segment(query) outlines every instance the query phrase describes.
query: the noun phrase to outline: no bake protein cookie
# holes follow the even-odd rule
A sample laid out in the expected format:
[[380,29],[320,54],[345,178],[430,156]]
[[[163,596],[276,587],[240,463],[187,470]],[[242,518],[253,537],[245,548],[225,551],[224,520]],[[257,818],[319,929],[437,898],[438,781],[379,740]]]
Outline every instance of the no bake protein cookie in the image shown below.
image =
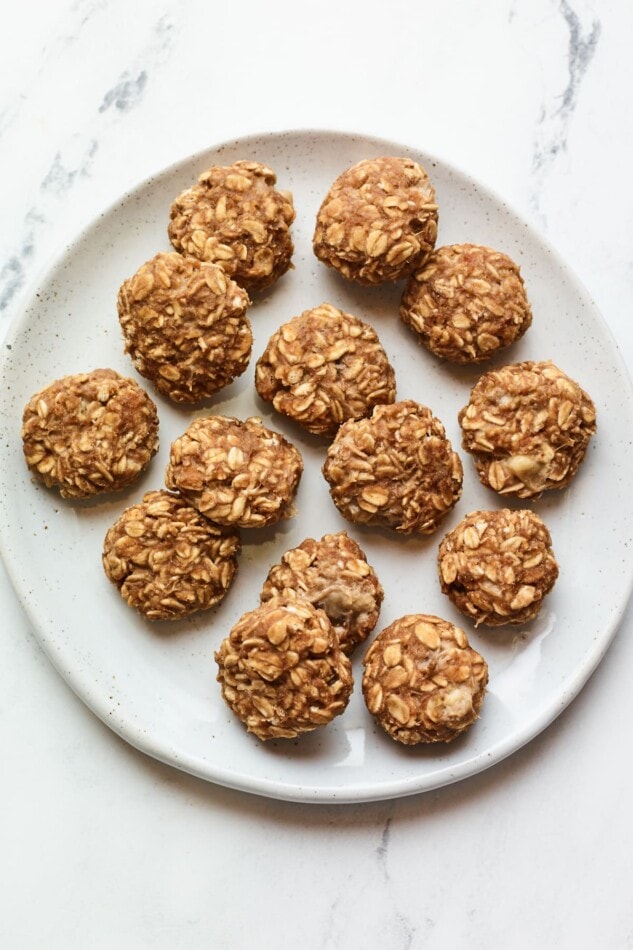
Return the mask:
[[319,540],[309,538],[283,555],[281,561],[271,567],[261,593],[261,602],[265,603],[278,597],[301,597],[325,612],[332,624],[342,649],[348,655],[367,638],[376,625],[384,593],[375,571],[368,563],[360,546],[344,532],[324,536]]
[[246,315],[250,302],[247,292],[229,278],[219,266],[177,254],[161,252],[140,267],[136,273],[122,284],[118,294],[118,314],[125,341],[125,347],[139,373],[152,381],[158,390],[177,402],[192,403],[210,396],[230,383],[246,369],[251,354],[252,338],[250,324]]
[[337,637],[325,613],[303,600],[282,601],[276,600],[264,604],[242,616],[215,654],[218,670],[217,678],[220,683],[224,700],[249,731],[261,739],[292,738],[326,724],[345,710],[354,686],[350,661],[340,648]]
[[394,402],[396,392],[394,371],[374,329],[359,319],[329,304],[322,304],[295,317],[280,327],[272,336],[256,367],[256,388],[262,398],[272,403],[276,410],[292,419],[314,434],[331,438],[343,421],[367,416],[376,404]]
[[371,644],[365,656],[362,688],[367,708],[384,730],[394,739],[404,744],[449,742],[469,728],[477,719],[484,699],[488,676],[487,664],[481,655],[470,647],[465,632],[449,622],[431,615],[413,614],[398,619],[382,631]]
[[380,157],[362,161],[343,172],[335,181],[324,199],[318,212],[313,240],[314,254],[325,264],[339,271],[344,277],[365,284],[375,284],[402,279],[418,267],[436,244],[438,213],[434,189],[424,168],[411,159],[399,157]]
[[179,496],[160,490],[146,493],[141,502],[126,509],[106,534],[102,558],[106,576],[116,586],[126,603],[151,621],[179,619],[196,611],[207,609],[221,601],[229,589],[237,570],[241,539],[236,531],[224,531],[207,520]]
[[545,490],[563,488],[571,481],[585,455],[590,438],[596,432],[596,410],[591,398],[579,385],[550,361],[537,362],[525,361],[488,372],[480,378],[472,390],[469,402],[459,413],[463,448],[473,455],[480,481],[500,494],[526,498],[536,498]]
[[487,247],[470,244],[457,244],[438,248],[429,255],[423,265],[408,280],[400,306],[400,317],[416,334],[420,343],[440,358],[457,363],[479,362],[490,358],[499,350],[510,345],[522,336],[531,324],[532,314],[518,266],[505,254]]
[[293,250],[290,228],[295,216],[291,193],[275,189],[276,175],[270,168],[256,161],[238,161],[228,166],[213,166],[200,175],[197,184],[181,193],[171,205],[168,232],[171,243],[177,251],[200,260],[216,263],[241,286],[249,291],[258,292],[270,286],[290,268]]
[[66,376],[53,382],[31,398],[24,410],[22,424],[23,451],[27,465],[36,478],[49,487],[57,487],[62,497],[79,499],[123,489],[138,478],[158,449],[158,417],[155,404],[135,381],[121,376],[111,369],[98,369],[91,372]]
[[430,409],[411,400],[405,400],[389,406],[377,406],[369,418],[344,423],[328,449],[323,469],[333,501],[343,516],[351,522],[383,526],[404,534],[434,532],[441,520],[460,498],[462,487],[462,467],[459,457],[453,450],[441,422],[434,417]]
[[178,492],[206,517],[217,524],[244,527],[261,527],[272,524],[291,514],[293,498],[303,470],[302,458],[298,450],[280,434],[265,427],[259,418],[251,417],[243,421],[230,417],[218,415],[194,419],[184,434],[172,442],[165,480],[167,488]]
[[458,609],[477,624],[492,626],[524,623],[534,618],[542,607],[543,599],[553,588],[560,571],[552,549],[550,532],[540,517],[531,510],[476,510],[466,516],[442,541],[439,548],[438,564],[441,589]]

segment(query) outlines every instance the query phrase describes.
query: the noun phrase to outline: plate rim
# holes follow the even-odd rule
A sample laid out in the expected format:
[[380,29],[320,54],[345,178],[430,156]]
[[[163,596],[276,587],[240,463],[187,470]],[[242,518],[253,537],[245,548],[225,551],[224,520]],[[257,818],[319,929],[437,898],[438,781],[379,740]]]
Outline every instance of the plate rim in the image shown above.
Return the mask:
[[[86,682],[73,680],[64,671],[63,654],[59,654],[39,618],[39,609],[28,597],[10,554],[8,532],[0,518],[0,556],[21,607],[32,626],[31,632],[56,671],[90,711],[129,745],[157,760],[208,782],[243,792],[279,800],[316,804],[346,804],[388,800],[419,794],[452,784],[491,768],[526,745],[544,731],[577,696],[598,666],[612,643],[633,592],[633,563],[630,568],[619,602],[610,612],[602,628],[603,632],[566,684],[566,690],[548,702],[540,715],[532,719],[527,727],[515,729],[494,745],[456,764],[449,764],[427,776],[416,775],[371,785],[332,787],[286,783],[264,777],[253,778],[214,765],[213,778],[196,756],[186,755],[180,761],[158,736],[144,732],[142,741],[135,736],[134,726],[119,713],[114,721],[98,690],[92,690]],[[625,402],[633,418],[633,382],[615,336],[584,282],[547,237],[496,190],[456,164],[425,148],[392,140],[363,131],[320,128],[300,128],[255,132],[211,144],[202,149],[181,157],[141,178],[84,220],[68,241],[64,241],[49,254],[12,304],[13,314],[4,333],[0,358],[0,380],[4,380],[10,360],[10,347],[21,332],[38,293],[65,259],[103,219],[114,213],[117,207],[153,184],[158,179],[178,172],[180,168],[203,160],[207,153],[247,146],[251,143],[290,137],[337,138],[352,142],[367,141],[390,150],[384,154],[394,154],[394,149],[422,154],[429,164],[440,164],[452,175],[470,183],[527,228],[531,238],[539,244],[592,305],[592,317],[599,321],[604,340],[624,386]]]

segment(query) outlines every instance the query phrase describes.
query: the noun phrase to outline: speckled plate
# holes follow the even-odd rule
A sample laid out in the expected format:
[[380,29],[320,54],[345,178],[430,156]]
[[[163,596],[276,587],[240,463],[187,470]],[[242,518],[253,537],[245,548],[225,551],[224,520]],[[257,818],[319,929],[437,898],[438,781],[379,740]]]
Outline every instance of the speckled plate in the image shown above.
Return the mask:
[[[274,798],[316,802],[355,802],[404,796],[454,782],[493,765],[533,738],[567,706],[599,663],[615,631],[633,584],[633,509],[631,498],[633,403],[630,382],[606,326],[587,293],[554,251],[496,196],[453,167],[406,145],[352,134],[302,131],[259,135],[209,149],[150,178],[100,216],[71,245],[33,291],[3,345],[0,397],[1,456],[1,549],[19,597],[50,660],[88,706],[126,741],[149,755],[213,782]],[[439,244],[467,241],[498,247],[520,263],[534,312],[533,326],[502,360],[550,358],[593,395],[600,425],[579,475],[567,490],[549,495],[533,505],[550,526],[562,576],[536,622],[519,629],[475,630],[464,623],[472,643],[489,661],[490,686],[479,723],[447,747],[400,748],[376,727],[364,706],[360,686],[362,656],[353,658],[356,688],[347,712],[328,727],[297,740],[260,743],[235,720],[221,699],[212,653],[235,620],[254,605],[269,565],[306,537],[347,528],[365,550],[387,591],[379,627],[408,612],[428,612],[463,622],[439,589],[434,561],[441,534],[475,507],[499,507],[498,498],[480,485],[469,457],[462,453],[465,471],[463,497],[436,537],[403,539],[345,524],[333,506],[320,471],[325,447],[274,415],[255,395],[252,370],[274,327],[303,310],[328,300],[374,325],[395,367],[399,396],[428,404],[444,423],[455,448],[461,444],[457,415],[481,369],[447,367],[420,348],[396,316],[402,285],[364,289],[345,282],[314,259],[310,242],[317,207],[335,176],[357,160],[384,154],[407,154],[425,165],[436,187],[440,211]],[[297,212],[295,269],[250,310],[255,337],[252,367],[200,412],[225,412],[241,417],[256,413],[286,434],[302,451],[306,470],[297,496],[297,516],[273,530],[246,533],[238,580],[221,607],[178,624],[149,625],[128,609],[102,572],[100,556],[104,533],[121,511],[149,489],[161,487],[170,441],[185,429],[193,413],[156,396],[161,424],[161,452],[134,488],[100,502],[71,503],[31,481],[21,456],[20,423],[23,406],[32,394],[59,376],[105,366],[136,376],[123,348],[116,313],[116,295],[121,282],[160,249],[169,249],[166,232],[170,203],[207,165],[255,157],[276,169],[280,188],[293,190]]]

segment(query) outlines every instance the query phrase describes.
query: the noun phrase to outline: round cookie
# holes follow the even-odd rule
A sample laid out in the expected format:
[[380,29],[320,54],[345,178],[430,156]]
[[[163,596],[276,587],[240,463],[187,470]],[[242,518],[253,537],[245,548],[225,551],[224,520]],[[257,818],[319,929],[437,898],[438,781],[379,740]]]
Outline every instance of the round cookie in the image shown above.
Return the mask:
[[165,480],[167,488],[178,492],[206,517],[218,524],[248,528],[268,526],[292,514],[291,504],[303,470],[303,464],[300,452],[280,434],[264,427],[260,419],[253,417],[243,420],[218,415],[194,419],[184,434],[172,442]]
[[135,381],[121,376],[111,369],[98,369],[91,372],[66,376],[53,382],[31,398],[24,410],[22,422],[23,451],[27,465],[34,475],[48,487],[58,488],[62,498],[86,498],[123,489],[138,478],[158,449],[158,417],[155,404]]
[[553,552],[549,530],[539,516],[531,510],[476,510],[468,515],[441,541],[438,556],[438,569],[441,588],[455,606],[478,625],[482,623],[489,626],[524,623],[534,618],[542,608],[543,599],[553,587],[560,572]]
[[104,570],[109,580],[116,586],[126,603],[151,621],[179,619],[194,612],[207,609],[221,601],[227,592],[235,576],[240,545],[239,533],[224,531],[207,520],[179,496],[160,490],[146,493],[141,502],[125,510],[106,534],[102,558]]
[[513,495],[520,498],[537,498],[544,490],[564,488],[571,481],[584,457],[590,439],[596,430],[596,411],[592,400],[582,388],[550,361],[537,362],[525,361],[488,372],[482,376],[472,390],[469,402],[459,413],[463,448],[473,455],[477,472],[482,483],[503,495]]
[[483,657],[470,647],[465,633],[453,624],[432,615],[414,614],[399,618],[382,631],[371,644],[365,656],[362,689],[367,708],[384,730],[395,740],[407,745],[451,741],[471,726],[479,716],[488,680],[488,667]]
[[198,183],[180,194],[172,203],[168,231],[169,239],[177,251],[200,260],[216,263],[241,286],[250,291],[259,292],[273,284],[290,268],[293,249],[290,228],[295,216],[291,194],[275,190],[276,175],[269,167],[254,161],[238,161],[228,166],[213,166],[199,176]]
[[359,319],[329,304],[323,304],[296,317],[283,325],[273,334],[256,366],[256,388],[262,398],[272,403],[276,410],[292,419],[314,434],[331,438],[343,421],[367,416],[375,405],[394,402],[395,396],[395,374],[374,329]]
[[340,648],[337,637],[325,613],[303,600],[274,600],[244,614],[231,630],[215,655],[224,700],[249,731],[262,740],[294,737],[327,724],[345,710],[354,686],[350,661]]
[[344,532],[323,536],[319,541],[309,538],[283,555],[281,562],[271,567],[261,593],[261,602],[265,603],[277,597],[301,597],[325,612],[331,622],[342,649],[348,655],[367,638],[376,625],[384,593],[374,570],[367,562],[365,555],[357,543]]
[[422,266],[408,280],[401,302],[400,315],[404,323],[415,332],[420,343],[440,358],[457,363],[475,363],[491,358],[497,351],[510,345],[522,336],[531,324],[532,314],[518,266],[507,255],[487,247],[470,244],[439,247],[431,253]]
[[323,468],[323,474],[329,484],[331,497],[342,515],[351,522],[382,526],[404,534],[415,532],[425,534],[435,531],[440,521],[461,497],[463,471],[459,457],[452,449],[442,424],[428,408],[409,399],[387,406],[377,406],[369,418],[343,423],[329,448]]
[[342,173],[333,184],[318,210],[313,242],[314,254],[325,264],[339,271],[344,277],[365,284],[375,284],[402,279],[412,273],[434,247],[437,236],[438,215],[434,189],[423,167],[411,159],[387,156],[361,161]]
[[178,254],[161,252],[140,267],[136,273],[122,284],[118,294],[117,307],[126,349],[139,373],[152,381],[159,391],[177,402],[194,403],[212,395],[242,374],[248,365],[252,346],[252,333],[246,313],[250,303],[247,293],[225,274],[220,267]]

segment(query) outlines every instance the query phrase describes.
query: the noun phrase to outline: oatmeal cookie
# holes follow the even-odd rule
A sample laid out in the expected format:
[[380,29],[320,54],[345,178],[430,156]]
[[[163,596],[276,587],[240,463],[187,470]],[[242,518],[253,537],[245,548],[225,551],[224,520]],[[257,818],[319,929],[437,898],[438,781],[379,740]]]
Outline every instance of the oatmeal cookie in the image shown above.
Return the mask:
[[481,655],[470,647],[465,633],[451,623],[431,615],[414,614],[402,617],[383,630],[371,644],[365,656],[362,688],[367,708],[384,730],[394,739],[404,744],[449,742],[469,728],[479,716],[488,680],[487,664]]
[[300,452],[280,434],[265,427],[259,418],[251,417],[243,421],[230,417],[218,415],[194,419],[184,434],[172,442],[166,474],[166,488],[178,492],[206,517],[219,525],[234,525],[246,528],[270,525],[292,514],[292,501],[303,470],[303,464]]
[[346,709],[353,687],[353,681],[350,661],[340,648],[337,637],[325,613],[303,600],[276,600],[264,604],[242,616],[215,654],[223,698],[249,731],[262,740],[294,737],[327,724]]
[[261,593],[262,604],[277,597],[299,597],[309,601],[315,607],[324,611],[332,624],[342,649],[348,655],[367,638],[376,625],[384,595],[383,590],[373,568],[368,564],[364,553],[358,544],[344,532],[323,536],[319,541],[309,538],[284,554],[280,562],[270,569]]
[[118,295],[118,313],[126,349],[139,373],[152,381],[158,390],[177,402],[193,403],[211,396],[243,373],[249,362],[252,345],[251,327],[246,315],[250,302],[248,294],[224,273],[220,267],[177,254],[160,252],[121,285]]
[[135,381],[121,376],[111,369],[98,369],[91,372],[67,376],[55,381],[33,396],[24,409],[22,424],[23,451],[27,465],[34,475],[48,487],[58,488],[63,498],[83,498],[124,489],[139,477],[158,449],[158,417],[155,404]]
[[582,388],[550,361],[537,362],[525,361],[488,372],[480,378],[471,393],[469,403],[459,413],[463,448],[473,455],[480,481],[500,494],[514,495],[520,498],[537,498],[544,490],[564,488],[571,481],[585,455],[590,438],[596,432],[596,411],[592,400]]
[[476,510],[465,517],[441,542],[438,555],[438,566],[441,589],[458,609],[476,623],[491,626],[524,623],[534,618],[542,608],[543,599],[553,588],[560,571],[552,549],[550,532],[539,516],[531,510]]
[[438,211],[433,187],[424,168],[411,159],[398,157],[381,157],[359,162],[342,173],[332,185],[318,212],[313,241],[314,254],[325,264],[339,271],[344,277],[365,284],[375,284],[402,279],[412,273],[434,247],[437,236]]
[[475,363],[486,360],[521,337],[531,324],[532,314],[518,266],[505,254],[485,246],[463,244],[441,247],[432,252],[421,267],[408,280],[400,306],[400,318],[415,332],[420,343],[440,358],[457,363]]
[[343,421],[367,416],[375,405],[394,402],[395,396],[395,376],[386,354],[374,330],[361,320],[326,303],[293,318],[274,333],[256,366],[256,388],[262,398],[272,403],[276,410],[292,419],[314,434],[332,438]]
[[461,496],[462,482],[462,467],[458,455],[453,451],[442,424],[428,408],[409,399],[387,406],[377,406],[369,418],[343,423],[329,448],[323,468],[323,474],[329,484],[331,497],[342,515],[351,522],[383,526],[404,534],[415,532],[425,534],[435,531],[441,519],[456,503]]
[[293,249],[290,227],[295,216],[292,198],[289,192],[275,190],[276,175],[269,167],[254,161],[238,161],[228,166],[213,166],[200,176],[197,184],[180,194],[170,208],[169,239],[176,250],[188,256],[217,264],[242,287],[253,292],[259,292],[273,284],[290,268]]
[[160,490],[146,493],[141,502],[125,510],[106,534],[102,558],[104,570],[108,578],[117,588],[127,604],[151,621],[179,619],[194,612],[207,609],[221,601],[229,589],[237,570],[241,539],[236,531],[224,531],[207,520],[179,496]]

